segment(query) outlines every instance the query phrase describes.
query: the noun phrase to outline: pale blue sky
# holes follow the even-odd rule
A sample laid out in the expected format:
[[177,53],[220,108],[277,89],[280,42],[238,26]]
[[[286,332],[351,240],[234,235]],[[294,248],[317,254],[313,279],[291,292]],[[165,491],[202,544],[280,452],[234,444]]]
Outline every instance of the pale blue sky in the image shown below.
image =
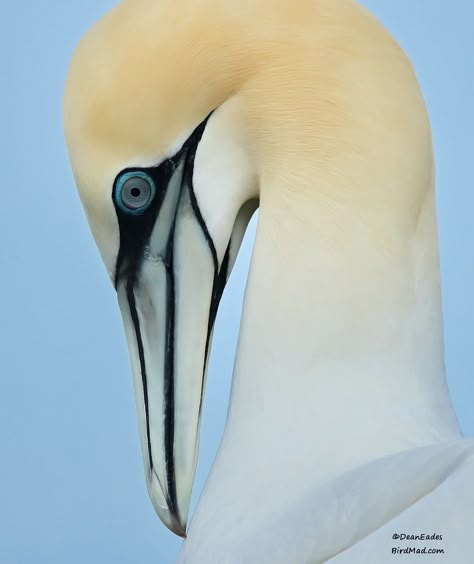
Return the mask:
[[[2,169],[2,274],[0,343],[2,359],[0,406],[0,560],[1,564],[173,563],[181,543],[158,522],[147,496],[143,474],[128,358],[115,296],[90,235],[75,192],[62,135],[61,100],[66,70],[73,50],[82,35],[98,17],[116,3],[111,0],[26,0],[2,5],[0,114]],[[364,0],[365,4],[384,22],[412,58],[426,97],[432,121],[437,162],[438,196],[448,382],[465,434],[474,435],[474,226],[474,198],[471,180],[474,83],[472,24],[474,5],[468,0]],[[202,428],[201,454],[195,487],[194,504],[201,489],[215,453],[224,422],[244,282],[252,243],[248,237],[221,306],[216,328]]]

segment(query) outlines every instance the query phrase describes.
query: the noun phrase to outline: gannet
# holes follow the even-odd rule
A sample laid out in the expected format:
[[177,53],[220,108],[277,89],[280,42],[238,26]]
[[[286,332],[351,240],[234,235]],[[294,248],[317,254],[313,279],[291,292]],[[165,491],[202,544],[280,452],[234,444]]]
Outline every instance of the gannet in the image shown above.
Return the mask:
[[[186,538],[179,560],[183,563],[380,563],[400,560],[396,550],[409,547],[445,550],[444,562],[471,562],[469,543],[474,515],[473,441],[463,438],[447,391],[443,354],[442,320],[432,145],[426,108],[412,66],[396,42],[378,21],[354,0],[124,0],[100,20],[80,43],[70,67],[64,102],[64,126],[73,171],[90,227],[117,294],[130,353],[146,481],[152,503],[166,527]],[[259,219],[246,290],[227,421],[219,452],[188,530],[189,502],[198,452],[199,423],[215,315],[248,222],[258,205]],[[397,534],[435,534],[442,539],[412,542],[391,538]]]

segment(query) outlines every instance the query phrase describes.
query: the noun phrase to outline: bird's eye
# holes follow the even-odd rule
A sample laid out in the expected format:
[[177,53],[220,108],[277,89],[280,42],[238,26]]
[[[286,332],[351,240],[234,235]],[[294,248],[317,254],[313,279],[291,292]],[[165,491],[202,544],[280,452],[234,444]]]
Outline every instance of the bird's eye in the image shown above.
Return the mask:
[[150,176],[144,172],[138,171],[123,173],[116,182],[115,195],[116,204],[125,212],[131,214],[139,214],[145,211],[150,205],[154,198],[156,190],[154,182]]

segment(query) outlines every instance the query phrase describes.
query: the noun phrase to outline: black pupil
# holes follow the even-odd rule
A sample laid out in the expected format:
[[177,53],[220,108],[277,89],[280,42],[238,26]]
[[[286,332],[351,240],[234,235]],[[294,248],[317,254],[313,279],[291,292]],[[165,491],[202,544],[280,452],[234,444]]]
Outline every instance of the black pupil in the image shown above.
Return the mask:
[[135,187],[136,188],[132,188],[131,193],[131,194],[134,198],[138,198],[141,194],[141,190],[139,188]]

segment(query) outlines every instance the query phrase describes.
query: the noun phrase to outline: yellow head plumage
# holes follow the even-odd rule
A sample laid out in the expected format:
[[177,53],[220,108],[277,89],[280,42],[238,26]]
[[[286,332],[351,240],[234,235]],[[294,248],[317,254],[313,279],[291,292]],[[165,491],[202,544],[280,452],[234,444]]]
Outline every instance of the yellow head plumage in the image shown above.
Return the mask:
[[[409,62],[384,28],[353,0],[124,0],[91,29],[78,47],[69,72],[64,103],[64,127],[73,170],[89,223],[107,268],[116,283],[131,354],[148,487],[156,509],[167,526],[183,535],[195,462],[203,367],[207,357],[215,308],[242,237],[249,210],[239,214],[242,206],[257,195],[276,221],[276,230],[289,233],[278,252],[298,248],[298,225],[334,226],[329,244],[340,246],[341,263],[355,260],[345,248],[349,230],[368,230],[389,255],[396,256],[400,239],[392,234],[414,231],[422,203],[432,186],[430,133],[423,101]],[[123,171],[137,180],[136,171],[151,184],[153,198],[137,216],[117,201],[125,181]],[[161,325],[154,318],[168,312]],[[188,339],[180,349],[181,334]]]

